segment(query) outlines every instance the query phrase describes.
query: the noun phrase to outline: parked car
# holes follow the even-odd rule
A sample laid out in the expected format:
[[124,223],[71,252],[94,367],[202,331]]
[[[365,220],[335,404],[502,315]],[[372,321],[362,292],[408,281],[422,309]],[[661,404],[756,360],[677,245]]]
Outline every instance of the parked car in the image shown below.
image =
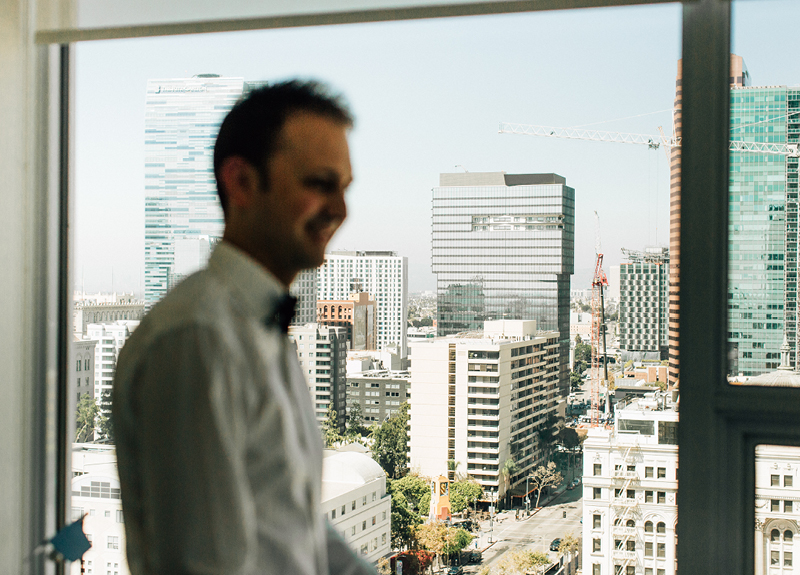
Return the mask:
[[470,553],[469,558],[469,562],[472,564],[478,564],[482,562],[482,555],[480,551],[475,550]]
[[556,538],[551,542],[550,546],[550,550],[553,551],[558,551],[561,542],[560,538]]
[[450,566],[447,572],[447,575],[463,575],[464,571],[462,566]]

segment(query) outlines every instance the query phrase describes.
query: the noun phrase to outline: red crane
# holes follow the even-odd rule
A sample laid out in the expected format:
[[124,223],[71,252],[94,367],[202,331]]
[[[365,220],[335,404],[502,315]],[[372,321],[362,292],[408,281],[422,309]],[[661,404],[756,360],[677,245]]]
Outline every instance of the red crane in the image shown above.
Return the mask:
[[606,401],[608,406],[608,370],[607,366],[603,287],[608,285],[607,277],[602,268],[603,255],[601,251],[600,240],[599,217],[595,210],[596,230],[596,264],[592,284],[592,301],[591,306],[592,310],[591,333],[591,426],[599,425],[600,413],[599,395],[600,383],[600,345],[602,339],[602,357],[604,372],[604,380],[606,384]]

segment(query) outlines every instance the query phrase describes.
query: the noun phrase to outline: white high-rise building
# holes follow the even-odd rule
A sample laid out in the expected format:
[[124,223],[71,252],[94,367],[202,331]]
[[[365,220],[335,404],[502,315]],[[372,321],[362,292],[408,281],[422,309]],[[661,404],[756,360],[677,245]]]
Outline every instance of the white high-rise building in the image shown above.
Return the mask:
[[295,315],[292,321],[292,325],[303,325],[316,322],[317,286],[317,269],[308,269],[300,272],[290,287],[290,291],[298,300],[296,306]]
[[[548,418],[556,414],[559,394],[559,333],[537,331],[535,321],[499,320],[485,322],[483,331],[467,332],[451,336],[413,342],[411,348],[410,465],[424,476],[454,475],[448,468],[448,461],[459,461],[464,466],[457,470],[471,474],[483,487],[486,493],[493,492],[501,497],[543,461],[543,446],[535,431],[545,426]],[[501,470],[508,459],[515,461],[516,470],[508,483],[504,482]]]
[[[119,352],[131,334],[139,324],[139,321],[116,321],[112,323],[90,324],[86,327],[87,333],[86,338],[96,341],[94,368],[94,396],[99,405],[109,402]],[[108,415],[107,410],[104,415]]]
[[352,293],[367,292],[377,304],[377,346],[380,350],[392,344],[399,344],[402,358],[407,356],[406,334],[408,303],[408,258],[389,251],[334,251],[326,254],[324,264],[318,269],[317,300],[341,300],[348,299]]
[[583,572],[592,575],[672,575],[676,572],[675,549],[675,529],[677,521],[677,480],[678,458],[677,434],[678,414],[669,394],[656,392],[617,406],[614,429],[592,428],[583,444]]
[[299,363],[307,380],[308,387],[314,404],[317,419],[320,423],[326,419],[328,408],[332,405],[337,414],[340,432],[345,430],[347,384],[346,373],[348,341],[346,335],[346,328],[329,326],[313,323],[300,326],[289,326],[289,337],[296,345]]

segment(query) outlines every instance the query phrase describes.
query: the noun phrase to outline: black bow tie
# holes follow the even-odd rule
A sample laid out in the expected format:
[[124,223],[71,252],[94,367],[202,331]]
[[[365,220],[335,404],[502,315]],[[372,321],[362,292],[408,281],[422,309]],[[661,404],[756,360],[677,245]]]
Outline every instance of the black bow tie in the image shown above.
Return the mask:
[[277,300],[272,316],[267,318],[267,325],[275,325],[279,327],[283,333],[287,333],[289,325],[294,317],[297,298],[288,294]]

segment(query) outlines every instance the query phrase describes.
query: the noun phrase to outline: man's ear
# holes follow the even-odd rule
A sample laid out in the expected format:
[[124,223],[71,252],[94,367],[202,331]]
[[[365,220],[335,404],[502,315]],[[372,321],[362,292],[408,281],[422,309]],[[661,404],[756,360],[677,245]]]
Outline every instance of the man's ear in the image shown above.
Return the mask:
[[257,169],[242,156],[230,156],[224,160],[221,169],[221,176],[226,194],[227,204],[239,207],[247,207],[260,189],[260,176]]

